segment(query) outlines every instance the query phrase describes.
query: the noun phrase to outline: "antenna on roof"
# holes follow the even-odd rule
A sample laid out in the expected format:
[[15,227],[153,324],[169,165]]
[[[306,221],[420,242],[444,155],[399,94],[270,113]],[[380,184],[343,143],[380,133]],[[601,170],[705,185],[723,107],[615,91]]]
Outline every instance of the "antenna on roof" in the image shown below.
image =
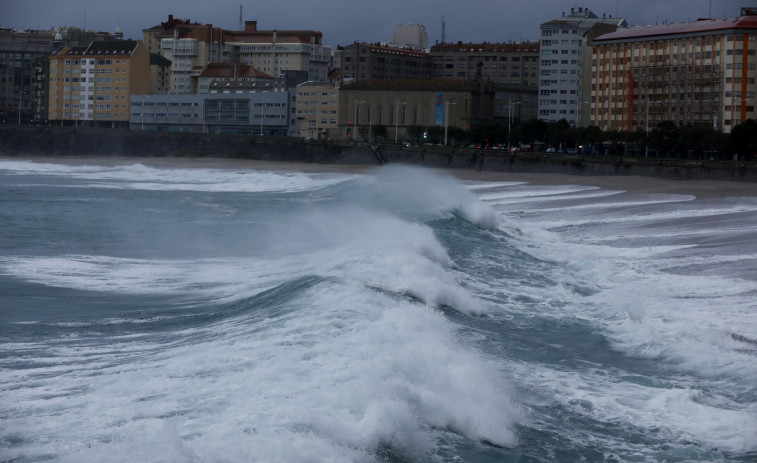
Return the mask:
[[446,23],[444,19],[444,16],[442,16],[442,29],[441,40],[442,44],[446,43]]
[[239,7],[239,31],[244,30],[243,25],[243,7],[241,4]]

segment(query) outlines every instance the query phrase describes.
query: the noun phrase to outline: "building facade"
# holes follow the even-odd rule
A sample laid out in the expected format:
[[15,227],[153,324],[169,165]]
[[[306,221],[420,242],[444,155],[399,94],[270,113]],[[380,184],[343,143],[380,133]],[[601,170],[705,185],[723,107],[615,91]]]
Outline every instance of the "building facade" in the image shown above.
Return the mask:
[[369,79],[427,79],[431,77],[431,59],[429,53],[408,48],[401,48],[379,44],[357,43],[341,47],[342,78],[358,80]]
[[156,53],[149,53],[150,63],[150,85],[149,94],[164,94],[170,92],[171,84],[171,62],[160,55]]
[[169,94],[165,95],[135,95],[131,97],[131,111],[129,119],[129,127],[138,130],[153,130],[210,133],[230,133],[284,136],[288,134],[288,96],[287,92],[249,91],[237,89],[226,93],[222,90],[217,93],[186,95]]
[[23,31],[8,29],[0,29],[0,118],[7,123],[31,120],[36,110],[34,102],[36,90],[35,68],[38,61],[47,57],[54,49],[54,32],[33,30]]
[[281,77],[288,71],[307,71],[309,80],[318,81],[327,79],[331,58],[331,48],[322,43],[322,32],[310,30],[257,30],[257,21],[246,21],[244,31],[225,31],[223,36],[225,45],[224,52],[228,57],[227,61],[244,63],[274,77]]
[[714,128],[727,132],[744,120],[756,118],[757,66],[757,14],[745,10],[740,17],[643,27],[619,31],[598,37],[593,43],[592,92],[591,121],[603,130],[647,131],[662,121],[670,120],[679,125],[691,125]]
[[49,55],[63,46],[86,46],[92,41],[114,40],[114,35],[105,32],[84,30],[74,27],[47,30],[26,30],[0,29],[0,120],[19,123],[34,122],[41,123],[47,121],[47,108],[49,97]]
[[348,139],[357,137],[374,141],[376,126],[382,126],[386,131],[388,140],[400,141],[412,138],[412,128],[453,127],[464,130],[469,130],[476,125],[494,119],[495,89],[490,84],[468,81],[436,80],[387,80],[373,79],[346,83],[341,87],[338,106],[339,137]]
[[627,22],[623,19],[604,15],[600,18],[588,9],[582,7],[572,8],[570,14],[563,13],[562,17],[541,24],[540,29],[539,98],[539,118],[548,122],[555,122],[565,118],[571,126],[586,125],[587,118],[582,116],[589,108],[590,89],[586,88],[587,76],[592,70],[585,64],[592,54],[586,35],[592,30],[592,35],[600,33],[608,33],[618,28],[627,27]]
[[298,136],[311,139],[332,138],[338,136],[339,120],[338,114],[339,106],[339,93],[340,83],[333,81],[323,82],[304,82],[296,87],[296,115],[298,122]]
[[215,28],[209,25],[182,24],[174,26],[172,36],[161,38],[160,43],[160,53],[163,57],[171,62],[171,84],[170,93],[187,94],[193,93],[192,78],[195,70],[204,68],[209,62],[220,62],[224,61],[222,53],[222,32],[220,28]]
[[428,51],[428,36],[425,25],[409,23],[410,24],[398,24],[389,40],[389,45],[396,47],[402,48],[406,47],[422,51]]
[[273,80],[273,77],[243,63],[209,63],[196,77],[196,83],[193,83],[193,93],[209,93],[210,84],[213,82],[248,82],[269,81]]
[[477,73],[481,71],[481,78],[499,84],[531,86],[538,87],[540,44],[535,42],[510,43],[506,44],[492,43],[480,43],[476,44],[459,42],[455,44],[444,43],[432,46],[429,53],[433,62],[432,73],[433,78],[441,79],[470,80],[477,78]]
[[143,39],[148,46],[172,62],[172,76],[171,93],[189,94],[199,90],[192,84],[209,63],[241,63],[256,69],[273,77],[280,77],[290,71],[306,71],[311,80],[326,80],[331,59],[331,48],[322,44],[322,32],[307,30],[258,30],[256,21],[246,21],[242,31],[227,30],[197,23],[191,23],[187,20],[178,20],[169,15],[169,20],[157,26],[143,30]]
[[141,41],[114,41],[93,42],[87,47],[65,47],[50,57],[49,94],[48,116],[50,122],[62,125],[78,125],[112,127],[124,127],[128,126],[130,96],[136,94],[147,94],[150,88],[149,77],[149,55]]

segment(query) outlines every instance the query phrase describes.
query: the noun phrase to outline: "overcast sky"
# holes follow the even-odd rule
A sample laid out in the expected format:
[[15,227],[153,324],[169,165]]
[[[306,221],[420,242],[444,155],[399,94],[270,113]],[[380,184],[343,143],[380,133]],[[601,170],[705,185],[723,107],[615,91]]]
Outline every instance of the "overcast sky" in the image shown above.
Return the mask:
[[59,26],[69,26],[113,32],[119,26],[123,29],[125,38],[142,39],[141,30],[157,25],[171,14],[175,17],[234,30],[239,28],[239,6],[243,6],[244,20],[258,20],[258,29],[304,29],[322,31],[325,44],[333,46],[361,42],[387,41],[398,23],[425,24],[430,45],[441,39],[442,16],[446,22],[447,42],[502,42],[538,39],[540,24],[580,6],[588,8],[598,15],[604,14],[624,17],[632,25],[687,21],[705,17],[737,17],[742,6],[757,6],[757,0],[594,0],[579,2],[559,0],[395,0],[370,1],[360,0],[278,0],[255,3],[235,0],[0,0],[0,27],[27,29],[48,29]]

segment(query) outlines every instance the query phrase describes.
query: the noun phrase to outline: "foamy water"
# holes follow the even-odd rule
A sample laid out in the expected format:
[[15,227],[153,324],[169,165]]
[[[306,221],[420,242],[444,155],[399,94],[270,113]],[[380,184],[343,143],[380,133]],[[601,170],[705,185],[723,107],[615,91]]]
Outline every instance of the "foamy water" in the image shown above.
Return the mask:
[[391,166],[360,175],[217,169],[158,169],[136,164],[106,167],[0,161],[0,294],[0,396],[0,461],[46,461],[576,461],[727,461],[757,457],[757,298],[754,197],[701,200],[687,195],[642,195],[578,184],[554,186],[508,182],[466,183],[418,169]]

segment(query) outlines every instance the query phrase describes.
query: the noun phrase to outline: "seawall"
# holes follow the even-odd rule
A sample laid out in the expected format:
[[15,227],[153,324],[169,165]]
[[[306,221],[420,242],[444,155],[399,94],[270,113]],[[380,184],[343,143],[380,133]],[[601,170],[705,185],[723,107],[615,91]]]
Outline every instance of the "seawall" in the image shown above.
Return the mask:
[[333,164],[359,164],[405,163],[429,167],[504,172],[558,173],[588,175],[632,175],[684,179],[727,180],[757,182],[757,163],[643,158],[623,158],[612,156],[563,155],[542,153],[522,153],[428,146],[406,147],[395,145],[381,145],[374,147],[346,142],[323,141],[305,142],[300,139],[220,134],[205,134],[90,128],[15,126],[0,126],[0,156],[36,156],[193,157],[249,159],[270,161]]

